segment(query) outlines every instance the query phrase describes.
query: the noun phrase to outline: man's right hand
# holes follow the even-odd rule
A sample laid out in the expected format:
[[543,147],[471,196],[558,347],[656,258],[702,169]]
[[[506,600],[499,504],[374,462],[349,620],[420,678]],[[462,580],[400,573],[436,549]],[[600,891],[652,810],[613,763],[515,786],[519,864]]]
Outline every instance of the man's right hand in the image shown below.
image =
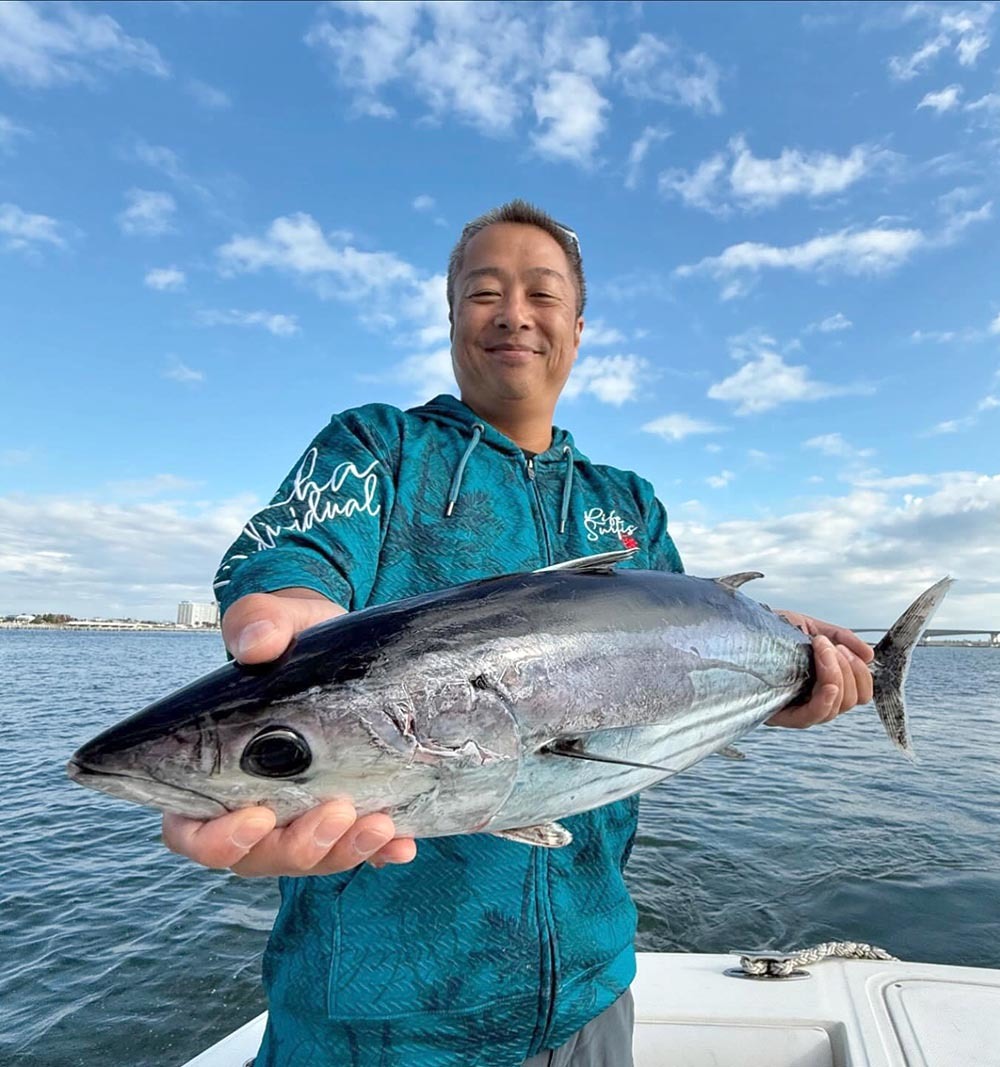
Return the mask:
[[[163,839],[168,848],[210,868],[229,868],[242,876],[313,875],[337,873],[367,861],[375,866],[412,861],[417,851],[413,838],[396,838],[392,819],[381,813],[358,818],[350,800],[333,800],[314,808],[283,828],[276,828],[274,813],[265,807],[247,808],[204,822],[170,814],[163,815]],[[265,663],[282,655],[294,635],[314,625],[345,613],[345,609],[310,589],[292,588],[265,594],[251,594],[236,601],[226,612],[221,625],[226,648],[242,663]]]

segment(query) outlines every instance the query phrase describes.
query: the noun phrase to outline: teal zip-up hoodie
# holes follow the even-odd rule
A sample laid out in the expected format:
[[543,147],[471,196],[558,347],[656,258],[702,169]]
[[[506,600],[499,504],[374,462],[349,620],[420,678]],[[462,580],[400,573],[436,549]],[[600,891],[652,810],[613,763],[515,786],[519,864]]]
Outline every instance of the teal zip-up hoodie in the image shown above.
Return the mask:
[[[420,840],[414,862],[377,871],[366,865],[338,875],[281,879],[282,902],[263,963],[271,1015],[256,1067],[514,1067],[533,1054],[559,1045],[618,998],[634,978],[635,911],[622,876],[636,830],[637,797],[563,820],[574,836],[571,846],[551,851],[479,834]],[[223,611],[241,596],[293,586],[310,588],[353,610],[481,578],[521,571],[620,547],[638,548],[628,567],[680,571],[681,562],[667,530],[667,517],[650,484],[632,472],[593,464],[575,448],[571,435],[555,427],[551,448],[533,458],[451,396],[405,411],[373,404],[337,415],[312,443],[268,507],[255,514],[220,565],[215,588]]]

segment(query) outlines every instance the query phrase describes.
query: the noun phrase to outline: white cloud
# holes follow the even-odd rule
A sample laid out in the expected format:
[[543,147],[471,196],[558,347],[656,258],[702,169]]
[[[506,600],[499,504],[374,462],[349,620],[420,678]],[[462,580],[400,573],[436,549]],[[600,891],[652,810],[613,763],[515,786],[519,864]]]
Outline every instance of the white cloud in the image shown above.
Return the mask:
[[4,242],[4,248],[11,250],[33,249],[42,244],[48,244],[58,247],[64,247],[66,242],[60,233],[60,222],[48,216],[29,213],[12,203],[2,203],[0,207],[0,236]]
[[231,309],[229,310],[200,310],[196,317],[199,324],[207,326],[232,325],[243,327],[262,327],[275,336],[292,336],[301,331],[295,315],[277,314],[262,310],[246,311]]
[[185,287],[186,277],[184,271],[172,266],[165,268],[154,268],[147,272],[144,279],[144,283],[147,287],[159,291],[180,291]]
[[429,195],[425,194],[419,194],[412,202],[413,209],[420,212],[425,212],[433,210],[436,205],[435,199]]
[[734,472],[724,469],[718,475],[710,476],[705,479],[707,484],[712,488],[717,489],[725,488],[735,477]]
[[563,393],[566,398],[572,399],[591,394],[603,403],[619,406],[638,397],[640,383],[648,371],[648,363],[636,355],[613,355],[604,357],[585,356],[578,359],[571,373]]
[[1000,370],[994,376],[990,389],[973,407],[969,414],[964,416],[941,421],[926,432],[926,436],[932,436],[957,433],[968,430],[978,425],[983,414],[1000,409],[1000,399],[993,391],[1000,383]]
[[989,93],[979,98],[964,105],[963,111],[972,112],[982,112],[987,115],[994,114],[1000,114],[1000,93]]
[[131,189],[126,193],[127,207],[118,217],[119,226],[125,234],[136,236],[158,236],[173,230],[172,221],[177,205],[169,193],[135,189]]
[[682,440],[688,436],[710,434],[724,431],[724,428],[706,420],[695,418],[682,413],[672,413],[647,422],[641,427],[642,431],[656,435],[667,441],[674,442]]
[[763,333],[752,331],[730,339],[731,356],[742,363],[740,369],[732,375],[712,385],[707,392],[708,397],[734,405],[736,415],[758,414],[787,403],[814,401],[834,396],[872,392],[873,388],[865,383],[838,384],[826,383],[812,378],[808,367],[801,365],[790,365],[774,349],[774,340]]
[[192,484],[168,474],[147,479],[146,492],[140,484],[104,487],[97,493],[75,497],[0,497],[0,606],[0,610],[62,611],[79,616],[124,616],[174,620],[179,600],[207,601],[211,599],[210,579],[223,552],[237,536],[247,516],[261,503],[249,497],[213,502],[181,499]]
[[801,509],[761,518],[742,518],[710,525],[691,516],[673,514],[672,530],[691,574],[719,574],[741,569],[760,569],[768,575],[754,593],[775,606],[800,610],[853,627],[889,625],[915,595],[948,572],[959,579],[934,621],[936,626],[980,626],[1000,613],[1000,542],[1000,476],[957,471],[928,476],[929,490],[920,496],[906,490],[855,488],[843,495],[817,498]]
[[839,332],[853,327],[853,322],[839,311],[834,314],[825,318],[817,323],[813,323],[806,327],[805,333],[821,332],[824,333]]
[[452,367],[450,347],[442,347],[428,352],[413,354],[392,367],[387,375],[378,379],[402,384],[412,390],[412,399],[415,404],[420,404],[441,393],[455,393],[456,385]]
[[96,70],[115,72],[131,69],[159,77],[168,77],[169,68],[155,47],[144,39],[126,35],[117,21],[106,14],[93,12],[92,7],[69,4],[53,5],[35,5],[19,0],[6,0],[0,7],[0,73],[16,86],[43,88],[76,83],[92,85],[97,82]]
[[385,330],[406,327],[414,332],[400,341],[407,344],[432,345],[449,336],[444,275],[423,276],[415,267],[391,252],[370,252],[355,248],[350,235],[333,231],[326,233],[310,215],[301,213],[276,219],[262,237],[238,236],[216,250],[223,274],[252,273],[272,268],[308,280],[322,298],[352,302],[358,305],[359,316],[367,325]]
[[716,63],[704,54],[691,51],[675,40],[668,40],[649,33],[642,33],[634,46],[617,57],[617,76],[627,94],[638,99],[652,100],[675,106],[684,106],[696,112],[720,114],[723,108],[718,91],[722,73]]
[[576,72],[552,72],[545,85],[537,87],[532,94],[532,103],[540,130],[532,135],[532,141],[539,154],[547,158],[587,165],[592,162],[599,138],[606,125],[604,113],[610,106],[609,101],[602,96],[590,78]]
[[896,80],[907,81],[926,71],[941,54],[952,49],[961,66],[974,67],[978,57],[990,44],[992,31],[991,24],[996,5],[989,3],[963,7],[953,4],[911,3],[901,8],[903,21],[922,20],[929,24],[931,35],[908,56],[895,56],[889,59],[889,71]]
[[991,321],[988,329],[991,334],[1000,334],[1000,313]]
[[302,276],[333,275],[346,286],[345,296],[359,297],[401,282],[411,282],[416,276],[415,268],[391,253],[367,252],[359,250],[344,241],[342,234],[325,235],[317,222],[309,214],[299,213],[276,219],[269,227],[264,237],[235,237],[217,251],[224,272],[253,273],[268,267],[291,272]]
[[204,372],[190,367],[179,360],[174,359],[171,364],[163,373],[163,377],[175,381],[185,384],[198,383],[204,381],[205,376]]
[[220,111],[229,109],[232,105],[232,99],[225,91],[193,77],[187,81],[185,87],[188,93],[196,102],[207,110]]
[[735,373],[710,387],[707,394],[710,398],[724,401],[735,406],[735,413],[739,415],[756,414],[767,411],[786,403],[815,400],[840,394],[843,388],[811,379],[808,367],[788,365],[778,353],[764,352],[756,359],[747,362]]
[[932,239],[933,243],[939,245],[948,245],[956,242],[969,227],[978,223],[990,220],[993,215],[993,207],[992,202],[986,202],[976,209],[971,209],[964,211],[947,211],[941,229]]
[[616,328],[608,326],[602,318],[588,320],[583,332],[582,343],[583,347],[618,345],[623,343],[626,339],[624,334]]
[[0,114],[0,151],[13,152],[15,144],[18,138],[31,138],[30,131],[16,123],[6,115]]
[[707,274],[724,281],[740,274],[755,275],[766,269],[789,269],[803,272],[840,273],[851,275],[875,275],[892,271],[904,263],[928,241],[919,229],[892,229],[875,227],[862,231],[842,230],[832,234],[816,237],[797,245],[781,247],[752,242],[745,242],[727,247],[720,255],[707,257],[695,264],[681,266],[673,272],[680,277]]
[[842,192],[870,172],[886,156],[883,152],[864,145],[855,146],[846,156],[840,157],[828,152],[804,153],[797,149],[784,148],[777,159],[755,158],[743,138],[739,136],[732,141],[730,147],[733,157],[730,184],[737,199],[754,206],[772,206],[789,196],[800,195],[809,198],[820,198]]
[[835,432],[812,437],[804,442],[803,447],[817,450],[828,456],[853,460],[865,458],[874,455],[874,449],[859,449],[849,444],[839,432]]
[[665,195],[677,195],[687,205],[714,213],[725,214],[731,210],[720,199],[720,181],[728,166],[725,154],[717,154],[701,162],[693,172],[688,173],[678,168],[673,168],[661,173],[658,180],[658,189]]
[[322,7],[305,41],[330,62],[336,79],[350,95],[354,112],[386,120],[397,116],[396,98],[424,109],[426,118],[435,122],[458,120],[491,137],[511,137],[526,127],[523,137],[542,157],[588,166],[594,162],[600,139],[607,128],[611,104],[601,87],[614,75],[629,95],[717,113],[722,108],[718,98],[719,70],[707,57],[687,51],[682,44],[642,33],[635,46],[612,59],[609,39],[592,31],[596,13],[571,4],[510,4],[482,0],[476,3],[339,4]]
[[773,207],[786,198],[794,196],[819,199],[841,193],[857,182],[895,163],[897,155],[884,149],[862,144],[854,146],[845,157],[822,151],[804,152],[796,148],[783,148],[777,158],[755,158],[743,135],[731,139],[726,151],[707,158],[691,172],[675,168],[662,172],[658,186],[664,195],[679,197],[686,205],[724,216],[736,208],[751,210]]
[[670,136],[670,132],[663,127],[647,126],[639,137],[630,146],[628,161],[628,167],[624,183],[626,188],[633,189],[637,187],[641,168],[650,148],[656,143],[665,139]]
[[955,83],[941,90],[934,92],[928,92],[917,105],[917,110],[924,108],[932,109],[939,114],[956,109],[959,104],[959,98],[962,93],[962,87]]

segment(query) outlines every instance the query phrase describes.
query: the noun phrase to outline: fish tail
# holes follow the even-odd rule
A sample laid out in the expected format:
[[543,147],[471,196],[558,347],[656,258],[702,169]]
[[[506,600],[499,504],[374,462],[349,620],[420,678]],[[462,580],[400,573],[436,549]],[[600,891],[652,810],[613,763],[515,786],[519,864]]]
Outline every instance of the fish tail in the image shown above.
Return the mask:
[[873,700],[880,719],[890,740],[911,760],[915,758],[908,731],[903,690],[913,650],[934,613],[944,598],[953,580],[946,576],[917,597],[890,628],[874,648],[874,659],[870,667],[873,677]]

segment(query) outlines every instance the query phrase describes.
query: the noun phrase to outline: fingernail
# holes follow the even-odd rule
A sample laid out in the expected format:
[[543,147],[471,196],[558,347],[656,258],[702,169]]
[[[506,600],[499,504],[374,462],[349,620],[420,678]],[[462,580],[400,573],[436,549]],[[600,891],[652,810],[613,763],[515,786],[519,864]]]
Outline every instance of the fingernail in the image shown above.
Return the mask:
[[350,817],[345,818],[329,816],[321,821],[314,831],[313,836],[315,843],[322,848],[329,848],[341,838],[353,821]]
[[274,624],[268,620],[260,620],[246,626],[238,635],[235,652],[237,659],[239,659],[273,632],[276,628]]
[[380,858],[372,857],[366,862],[373,868],[379,870],[383,869],[389,861]]
[[354,847],[356,852],[361,855],[366,856],[374,852],[384,845],[388,839],[382,834],[372,831],[363,831],[357,835],[354,841]]
[[231,839],[239,848],[249,849],[259,842],[272,828],[271,823],[263,819],[252,819],[241,824],[232,832]]

